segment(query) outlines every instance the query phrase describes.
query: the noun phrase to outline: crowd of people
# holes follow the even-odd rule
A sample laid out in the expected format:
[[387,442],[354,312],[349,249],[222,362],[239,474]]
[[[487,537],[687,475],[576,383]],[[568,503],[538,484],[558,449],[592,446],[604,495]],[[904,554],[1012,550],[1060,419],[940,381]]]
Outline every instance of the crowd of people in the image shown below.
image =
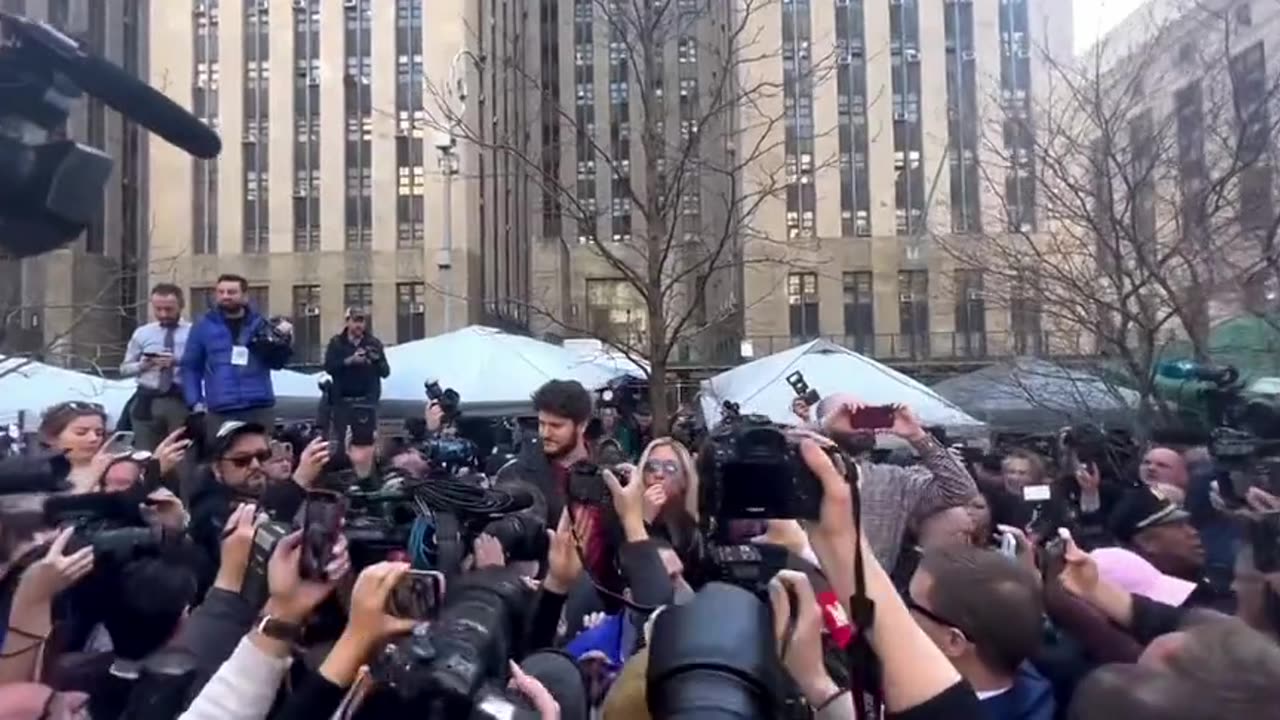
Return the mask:
[[[47,408],[38,431],[39,451],[0,462],[0,608],[9,620],[0,635],[0,719],[200,719],[466,717],[604,718],[763,717],[1031,720],[1103,718],[1194,720],[1280,717],[1280,581],[1272,538],[1258,535],[1280,506],[1265,484],[1225,494],[1227,477],[1204,447],[1147,447],[1133,466],[1108,462],[1078,429],[1062,433],[1047,455],[1022,446],[975,454],[947,444],[906,406],[893,407],[891,425],[876,432],[860,427],[857,388],[794,404],[795,426],[775,429],[786,442],[791,484],[815,483],[821,497],[814,517],[713,518],[703,502],[708,487],[733,495],[737,478],[716,457],[726,426],[659,438],[645,406],[606,405],[575,381],[551,380],[530,398],[537,427],[478,453],[457,452],[458,412],[449,398],[434,391],[412,440],[384,438],[375,430],[380,381],[390,370],[362,310],[354,307],[326,353],[328,415],[311,430],[277,426],[269,371],[289,362],[292,327],[249,308],[244,279],[224,275],[216,285],[217,306],[192,324],[182,320],[182,290],[158,284],[151,296],[155,322],[137,329],[121,370],[139,380],[126,444],[98,405],[68,402]],[[342,496],[346,508],[407,489],[444,501],[461,496],[524,500],[448,530],[445,514],[414,505],[413,518],[382,518],[410,528],[406,536],[371,541],[367,519],[349,516],[333,535],[311,534],[319,502]],[[402,609],[399,594],[418,578],[434,578],[439,595],[417,616]],[[449,538],[466,538],[454,554],[446,549]]]

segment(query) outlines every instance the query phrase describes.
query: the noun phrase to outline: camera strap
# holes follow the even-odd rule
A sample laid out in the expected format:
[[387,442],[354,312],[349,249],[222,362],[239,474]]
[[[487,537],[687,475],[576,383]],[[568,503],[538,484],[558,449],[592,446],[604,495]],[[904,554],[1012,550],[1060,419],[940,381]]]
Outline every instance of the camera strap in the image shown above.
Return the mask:
[[881,709],[883,704],[880,663],[869,642],[868,635],[873,626],[875,617],[875,602],[867,595],[863,551],[863,546],[860,540],[862,530],[860,493],[856,483],[852,483],[851,501],[856,541],[854,565],[854,593],[849,599],[850,619],[852,623],[852,639],[846,649],[850,673],[850,691],[857,720],[875,720],[881,717]]

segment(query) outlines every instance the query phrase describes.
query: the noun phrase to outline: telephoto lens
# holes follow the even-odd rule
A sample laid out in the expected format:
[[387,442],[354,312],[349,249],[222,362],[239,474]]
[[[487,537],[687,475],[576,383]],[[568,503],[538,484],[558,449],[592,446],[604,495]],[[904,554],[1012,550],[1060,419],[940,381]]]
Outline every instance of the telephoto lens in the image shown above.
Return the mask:
[[691,603],[666,609],[656,618],[650,642],[646,697],[650,716],[667,720],[684,718],[704,720],[722,718],[760,719],[777,717],[784,707],[785,673],[777,659],[773,630],[771,609],[749,591],[728,584],[713,582],[702,588]]

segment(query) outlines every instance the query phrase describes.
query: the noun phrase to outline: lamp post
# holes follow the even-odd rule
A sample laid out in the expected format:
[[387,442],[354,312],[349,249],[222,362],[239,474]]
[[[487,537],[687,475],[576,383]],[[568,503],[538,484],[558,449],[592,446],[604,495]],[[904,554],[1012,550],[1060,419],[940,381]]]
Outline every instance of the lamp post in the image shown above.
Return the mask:
[[444,327],[446,331],[452,329],[452,310],[454,290],[453,275],[453,178],[461,172],[457,149],[457,129],[465,116],[467,93],[465,77],[458,72],[459,61],[465,57],[470,59],[477,69],[483,69],[483,57],[463,48],[457,52],[450,61],[447,88],[447,105],[445,109],[448,125],[447,130],[437,136],[435,143],[438,154],[438,167],[443,177],[443,205],[442,220],[444,224],[441,247],[435,259],[444,296]]

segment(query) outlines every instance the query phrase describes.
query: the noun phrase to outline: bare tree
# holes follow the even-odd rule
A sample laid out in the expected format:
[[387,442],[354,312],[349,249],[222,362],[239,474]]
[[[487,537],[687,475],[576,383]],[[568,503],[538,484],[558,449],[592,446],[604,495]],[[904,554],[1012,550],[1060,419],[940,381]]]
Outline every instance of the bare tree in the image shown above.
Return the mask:
[[[22,261],[15,259],[0,260],[0,343],[0,355],[11,361],[0,367],[0,379],[35,362],[49,362],[63,366],[86,369],[97,375],[110,374],[123,355],[129,337],[122,336],[126,321],[139,318],[145,311],[146,297],[140,296],[130,303],[125,302],[124,284],[137,284],[139,275],[153,268],[162,273],[172,267],[174,258],[154,260],[147,265],[115,266],[83,299],[64,304],[35,301],[22,296]],[[66,319],[56,324],[56,330],[50,331],[44,327],[50,315],[62,315]],[[95,335],[112,337],[108,341],[97,339],[82,340],[79,336],[93,328]],[[111,336],[109,327],[117,324],[122,331]],[[31,318],[37,318],[41,325],[31,326]]]
[[[428,88],[440,107],[433,123],[482,149],[497,150],[512,166],[529,175],[542,194],[543,242],[555,243],[562,259],[560,280],[530,299],[528,313],[539,324],[556,333],[597,338],[648,370],[653,420],[661,430],[668,420],[667,371],[672,360],[708,354],[715,346],[736,348],[744,307],[760,299],[740,297],[743,267],[755,263],[783,263],[808,237],[773,239],[755,223],[760,208],[799,184],[798,169],[784,162],[784,124],[796,109],[785,100],[780,44],[762,31],[766,14],[781,14],[782,0],[575,0],[576,79],[585,85],[606,74],[609,78],[609,117],[597,117],[595,97],[559,90],[559,83],[526,66],[527,55],[517,52],[484,57],[485,70],[514,80],[515,91],[533,97],[532,124],[495,135],[473,126],[451,109],[448,89]],[[587,264],[611,279],[613,290],[632,296],[637,311],[622,319],[591,312],[575,313],[566,264]],[[803,81],[820,82],[827,64],[805,45],[792,51],[790,71]],[[561,159],[576,157],[578,173],[562,165]],[[576,147],[576,153],[563,154],[560,139]],[[608,63],[607,73],[598,72],[597,63]]]
[[[963,267],[981,269],[988,278],[985,297],[1012,310],[1016,333],[1020,320],[1044,318],[1053,329],[1082,332],[1094,338],[1098,370],[1117,371],[1138,394],[1140,426],[1154,414],[1170,412],[1156,393],[1156,365],[1170,341],[1187,342],[1196,356],[1204,356],[1211,318],[1239,301],[1240,281],[1274,268],[1276,217],[1270,207],[1272,160],[1276,124],[1268,109],[1280,93],[1279,79],[1267,75],[1259,46],[1238,44],[1232,17],[1189,2],[1187,15],[1171,19],[1149,18],[1145,41],[1128,48],[1104,41],[1075,63],[1060,62],[1046,53],[1047,87],[1029,113],[1010,113],[1005,119],[1002,136],[985,139],[989,159],[982,172],[1009,221],[983,238],[940,238],[940,245]],[[1011,193],[1028,187],[1008,178],[1026,177],[1034,189],[1039,223],[1028,222]]]

